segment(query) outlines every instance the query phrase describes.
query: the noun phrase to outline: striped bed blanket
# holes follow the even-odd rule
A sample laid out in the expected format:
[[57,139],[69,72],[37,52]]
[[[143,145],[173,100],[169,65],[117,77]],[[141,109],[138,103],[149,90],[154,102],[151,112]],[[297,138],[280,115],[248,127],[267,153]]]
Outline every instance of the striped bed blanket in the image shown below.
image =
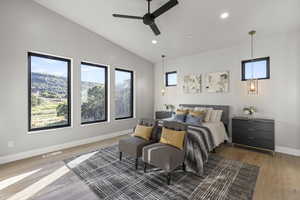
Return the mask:
[[[203,175],[204,164],[208,161],[209,152],[211,152],[215,147],[216,149],[217,145],[209,128],[202,126],[192,125],[186,124],[187,128],[187,139],[185,147],[185,160],[186,170],[199,176]],[[159,121],[159,126],[163,126],[163,121]]]

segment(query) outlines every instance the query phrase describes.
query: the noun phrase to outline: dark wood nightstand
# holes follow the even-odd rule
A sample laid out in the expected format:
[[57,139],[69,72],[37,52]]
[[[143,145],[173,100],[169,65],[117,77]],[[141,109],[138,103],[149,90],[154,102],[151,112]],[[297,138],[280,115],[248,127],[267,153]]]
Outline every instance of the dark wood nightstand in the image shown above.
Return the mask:
[[171,118],[172,116],[172,112],[170,111],[156,111],[155,114],[155,119],[162,119]]
[[262,150],[266,150],[272,152],[274,156],[275,150],[275,136],[274,132],[275,130],[274,125],[275,127],[275,121],[272,119],[253,118],[241,117],[236,117],[232,118],[232,140],[233,144],[243,145],[245,146],[254,148]]

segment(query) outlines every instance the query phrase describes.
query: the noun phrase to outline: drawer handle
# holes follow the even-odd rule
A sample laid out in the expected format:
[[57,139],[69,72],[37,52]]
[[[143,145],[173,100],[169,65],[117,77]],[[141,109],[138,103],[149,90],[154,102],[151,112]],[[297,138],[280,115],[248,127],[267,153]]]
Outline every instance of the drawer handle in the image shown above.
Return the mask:
[[253,128],[248,128],[248,131],[255,131],[255,129]]

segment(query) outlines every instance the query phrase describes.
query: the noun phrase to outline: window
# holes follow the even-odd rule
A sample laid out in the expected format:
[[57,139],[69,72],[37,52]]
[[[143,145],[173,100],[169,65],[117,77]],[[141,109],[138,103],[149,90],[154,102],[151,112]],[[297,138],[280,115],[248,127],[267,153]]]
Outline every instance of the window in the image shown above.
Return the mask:
[[98,65],[86,63],[82,62],[81,65],[81,123],[86,124],[100,122],[107,121],[107,101],[108,97],[107,92],[107,67],[105,66]]
[[133,72],[131,71],[120,69],[116,69],[115,72],[115,106],[116,120],[123,119],[132,118],[133,116],[133,87]]
[[33,53],[28,53],[28,64],[29,72],[28,87],[29,127],[29,131],[66,127],[71,125],[71,104],[70,73],[71,61],[68,59],[61,58]]
[[270,77],[270,58],[268,57],[264,57],[266,58],[259,58],[252,60],[250,60],[242,61],[242,81],[244,81],[250,79],[269,79]]
[[173,72],[167,72],[166,75],[166,87],[172,86],[176,86],[177,84],[177,72],[175,71]]

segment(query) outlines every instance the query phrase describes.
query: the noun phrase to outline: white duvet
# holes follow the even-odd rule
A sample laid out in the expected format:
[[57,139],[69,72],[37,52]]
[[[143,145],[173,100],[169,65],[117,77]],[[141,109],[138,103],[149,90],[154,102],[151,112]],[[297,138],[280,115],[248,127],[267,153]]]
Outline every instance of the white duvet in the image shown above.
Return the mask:
[[202,126],[206,127],[211,131],[213,138],[216,143],[216,146],[218,146],[226,140],[227,142],[228,140],[228,136],[226,132],[225,127],[223,123],[224,122],[218,121],[220,122],[204,122],[203,121]]
[[[202,122],[201,126],[207,127],[211,132],[212,135],[215,142],[216,147],[223,143],[225,141],[229,141],[229,139],[224,125],[222,121],[217,121],[219,122]],[[173,119],[174,118],[170,118],[162,120],[161,119],[160,123],[163,123],[163,121],[172,121]],[[192,124],[191,126],[193,126]]]

